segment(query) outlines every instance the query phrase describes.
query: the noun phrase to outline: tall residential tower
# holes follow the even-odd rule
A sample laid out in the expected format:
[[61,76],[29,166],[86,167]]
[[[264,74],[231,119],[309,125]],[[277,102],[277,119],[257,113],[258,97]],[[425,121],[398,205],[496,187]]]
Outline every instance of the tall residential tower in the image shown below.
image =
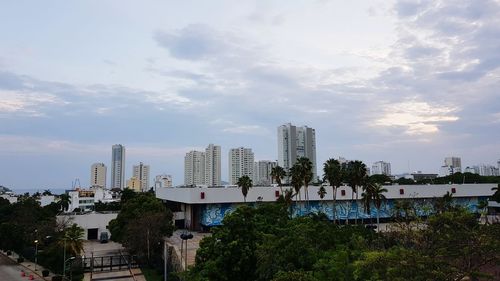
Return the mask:
[[92,187],[96,187],[105,188],[106,186],[106,180],[107,168],[105,164],[103,163],[93,163],[91,167],[90,186]]
[[205,153],[198,151],[191,151],[186,153],[185,157],[184,166],[184,185],[205,185]]
[[229,155],[229,178],[230,184],[234,185],[238,182],[239,178],[245,175],[252,179],[253,179],[254,155],[251,149],[247,148],[240,147],[238,148],[234,148],[230,150]]
[[124,188],[125,180],[125,148],[122,144],[117,144],[112,146],[112,150],[111,173],[111,188],[115,188],[122,189]]
[[316,152],[315,130],[307,126],[297,127],[289,123],[278,127],[278,165],[282,167],[287,171],[293,166],[298,158],[305,157],[311,161],[313,166],[313,179],[315,180],[317,177]]
[[141,191],[144,192],[148,191],[150,187],[149,182],[150,173],[150,169],[149,165],[145,165],[141,162],[140,161],[139,165],[134,165],[133,168],[133,177],[137,178],[140,182]]
[[221,147],[213,144],[209,144],[205,151],[205,184],[208,186],[221,186]]

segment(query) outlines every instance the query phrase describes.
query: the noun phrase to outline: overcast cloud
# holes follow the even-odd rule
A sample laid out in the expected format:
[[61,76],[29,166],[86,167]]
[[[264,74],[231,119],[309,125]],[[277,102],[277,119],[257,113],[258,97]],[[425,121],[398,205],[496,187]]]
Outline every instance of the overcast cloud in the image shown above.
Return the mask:
[[227,179],[227,153],[230,148],[242,146],[253,148],[257,160],[273,160],[277,158],[276,128],[285,122],[316,128],[318,167],[330,156],[364,160],[369,166],[377,160],[391,161],[394,174],[412,171],[437,172],[445,156],[460,156],[464,166],[485,163],[494,164],[500,157],[500,1],[482,1],[384,1],[353,3],[342,1],[295,1],[286,5],[278,1],[217,2],[133,1],[12,2],[0,4],[0,174],[0,184],[16,188],[68,188],[76,177],[87,186],[92,162],[103,162],[109,166],[111,157],[111,144],[120,143],[127,147],[127,178],[131,175],[132,165],[141,161],[151,165],[151,177],[161,173],[172,174],[177,185],[183,182],[183,155],[191,149],[202,149],[210,143],[221,144],[223,152],[223,180]]

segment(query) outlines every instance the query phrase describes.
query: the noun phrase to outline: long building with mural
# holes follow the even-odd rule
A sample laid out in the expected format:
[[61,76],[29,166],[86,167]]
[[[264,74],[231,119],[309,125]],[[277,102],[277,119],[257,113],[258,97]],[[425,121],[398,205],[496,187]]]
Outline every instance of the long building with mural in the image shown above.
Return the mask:
[[[308,186],[309,201],[305,202],[305,192],[303,187],[299,198],[293,200],[290,209],[294,216],[298,216],[321,212],[327,215],[330,220],[365,219],[376,218],[378,212],[381,219],[388,219],[393,216],[396,203],[401,200],[411,200],[419,215],[424,216],[434,213],[433,205],[436,199],[441,197],[448,193],[452,195],[452,204],[463,206],[473,212],[478,212],[477,207],[480,201],[486,201],[493,193],[492,188],[498,186],[495,184],[450,184],[446,185],[392,185],[384,186],[388,191],[383,195],[387,198],[383,202],[379,212],[372,202],[370,213],[366,213],[360,200],[351,200],[357,196],[349,186],[343,186],[337,189],[336,204],[333,204],[333,192],[331,187],[325,186],[327,194],[321,199],[318,193],[319,186]],[[164,200],[174,213],[174,218],[178,227],[196,230],[205,230],[211,227],[221,225],[224,216],[233,211],[240,205],[247,204],[253,205],[268,202],[276,201],[287,187],[254,187],[249,190],[245,203],[241,189],[235,186],[225,187],[181,187],[157,189],[156,196],[160,199]],[[361,200],[361,189],[358,193]]]

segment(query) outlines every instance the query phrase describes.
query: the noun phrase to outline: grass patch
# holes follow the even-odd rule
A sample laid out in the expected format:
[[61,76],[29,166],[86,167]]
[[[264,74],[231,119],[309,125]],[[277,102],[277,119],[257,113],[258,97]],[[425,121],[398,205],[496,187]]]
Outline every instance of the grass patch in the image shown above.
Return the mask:
[[151,268],[141,268],[141,270],[144,276],[147,281],[163,281],[163,275],[158,273],[155,269]]

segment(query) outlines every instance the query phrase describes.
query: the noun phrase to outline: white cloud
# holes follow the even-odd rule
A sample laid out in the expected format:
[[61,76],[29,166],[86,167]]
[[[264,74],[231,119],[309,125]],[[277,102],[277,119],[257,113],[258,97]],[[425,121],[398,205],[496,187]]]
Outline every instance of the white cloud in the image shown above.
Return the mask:
[[0,90],[0,116],[7,117],[13,114],[19,114],[31,116],[38,116],[36,117],[44,116],[44,112],[40,110],[41,107],[51,105],[64,105],[69,103],[57,96],[53,94],[45,93],[30,92],[6,90]]
[[433,133],[437,133],[439,130],[439,124],[445,122],[450,122],[457,121],[459,118],[453,114],[456,110],[455,108],[438,105],[431,105],[426,102],[408,101],[406,102],[397,103],[386,105],[382,116],[376,119],[374,124],[377,126],[392,127],[401,127],[405,129],[405,133],[411,135],[415,135]]

